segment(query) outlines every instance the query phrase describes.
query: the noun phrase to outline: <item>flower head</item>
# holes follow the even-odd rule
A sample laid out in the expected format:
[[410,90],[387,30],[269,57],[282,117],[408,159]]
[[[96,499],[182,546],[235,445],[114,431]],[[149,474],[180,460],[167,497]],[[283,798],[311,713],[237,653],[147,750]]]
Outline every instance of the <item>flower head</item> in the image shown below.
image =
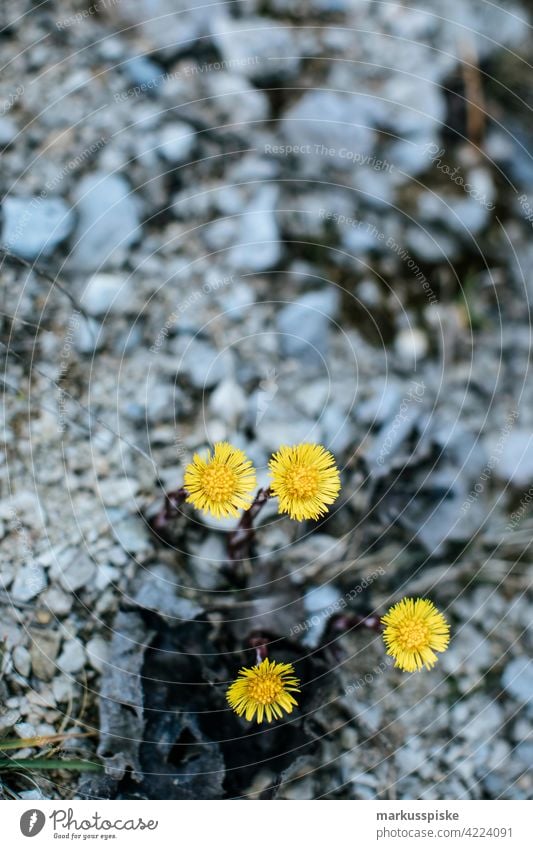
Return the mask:
[[383,635],[388,655],[394,657],[396,667],[408,672],[419,671],[424,665],[428,670],[436,663],[437,657],[434,652],[444,652],[449,645],[449,626],[446,620],[431,601],[423,599],[404,598],[390,609],[381,621],[386,626]]
[[252,668],[241,668],[238,677],[227,691],[227,701],[238,716],[244,716],[249,722],[255,718],[258,723],[262,723],[264,716],[270,722],[275,718],[282,718],[282,708],[289,715],[297,704],[291,693],[299,691],[299,681],[294,675],[294,669],[291,663],[278,663],[267,659]]
[[272,457],[269,464],[271,476],[270,492],[279,499],[279,512],[289,514],[291,518],[300,521],[306,519],[317,519],[326,513],[329,505],[333,503],[337,497],[340,489],[340,478],[333,455],[320,445],[304,443],[296,446],[282,446]]
[[188,494],[186,500],[197,508],[218,518],[231,516],[236,517],[240,508],[247,509],[252,501],[250,494],[256,486],[255,470],[243,452],[226,442],[214,444],[213,453],[208,452],[206,457],[195,454],[192,462],[186,467],[184,477],[184,487]]

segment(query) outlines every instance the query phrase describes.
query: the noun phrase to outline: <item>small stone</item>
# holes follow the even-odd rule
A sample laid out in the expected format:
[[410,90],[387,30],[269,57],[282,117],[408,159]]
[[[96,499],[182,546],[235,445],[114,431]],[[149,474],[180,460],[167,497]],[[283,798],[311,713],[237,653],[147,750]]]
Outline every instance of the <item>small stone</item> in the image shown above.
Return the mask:
[[395,342],[395,349],[402,362],[406,367],[415,371],[417,362],[427,354],[428,350],[428,340],[424,331],[416,327],[402,328],[397,335]]
[[205,82],[209,98],[209,103],[213,108],[220,123],[225,123],[234,120],[235,114],[239,115],[239,120],[244,125],[262,122],[268,118],[270,111],[268,98],[264,92],[255,88],[243,75],[225,72],[206,75]]
[[72,678],[65,674],[61,674],[55,676],[51,684],[53,696],[57,704],[70,702],[74,693],[74,683]]
[[518,744],[516,748],[516,755],[526,766],[530,767],[533,762],[533,741],[525,741]]
[[18,797],[27,801],[39,801],[51,799],[48,797],[39,789],[33,789],[31,790],[26,790],[18,793]]
[[71,594],[65,592],[57,586],[51,586],[43,595],[41,598],[42,603],[54,614],[59,616],[63,616],[68,614],[72,608],[73,600]]
[[81,304],[89,314],[97,316],[108,313],[121,314],[131,303],[131,283],[121,276],[108,273],[99,273],[90,278],[83,292],[81,299]]
[[31,528],[42,530],[44,526],[44,514],[38,496],[33,492],[26,490],[20,492],[0,501],[0,517],[5,519],[17,529],[21,524]]
[[[429,263],[443,262],[452,259],[456,259],[459,253],[457,241],[451,236],[437,229],[433,229],[428,226],[424,228],[420,226],[409,226],[406,231],[404,240],[408,250],[413,252],[413,256]],[[408,255],[405,262],[409,262],[410,259]]]
[[338,306],[338,296],[336,291],[330,289],[308,293],[280,310],[277,317],[277,329],[281,335],[280,344],[283,354],[287,357],[292,357],[298,359],[305,365],[317,365],[324,366],[324,359],[328,350],[328,342],[332,321],[337,312]]
[[244,207],[238,220],[238,230],[236,234],[227,234],[233,243],[228,255],[228,261],[231,267],[240,272],[259,272],[273,268],[281,260],[281,249],[280,236],[275,211],[279,192],[276,186],[269,184],[264,184],[258,189],[250,202]]
[[188,0],[136,0],[136,3],[106,3],[105,14],[111,17],[116,27],[130,29],[133,25],[139,33],[143,43],[148,51],[158,53],[167,60],[190,50],[199,38],[207,38],[210,28],[218,26],[218,16],[213,23],[216,1],[207,6],[197,7]]
[[103,325],[92,318],[88,320],[84,319],[81,321],[74,337],[74,346],[79,353],[84,354],[92,354],[103,347],[105,340]]
[[16,574],[11,591],[13,597],[16,601],[27,602],[36,596],[46,588],[47,584],[46,574],[42,566],[35,562],[26,565],[19,568]]
[[129,477],[117,478],[108,477],[98,482],[98,487],[99,495],[103,503],[107,506],[118,506],[133,500],[139,488],[139,482],[133,478]]
[[126,180],[121,175],[97,172],[83,178],[79,183],[76,192],[76,210],[78,214],[78,225],[73,238],[74,245],[69,260],[71,266],[82,271],[95,271],[105,267],[121,265],[127,255],[129,248],[140,238],[139,207],[138,202]]
[[485,740],[491,740],[498,732],[504,724],[504,715],[503,710],[499,704],[495,701],[491,702],[479,699],[476,699],[470,708],[470,712],[467,721],[460,724],[458,731],[460,735],[473,742]]
[[190,558],[190,566],[195,587],[208,590],[216,589],[220,583],[221,573],[221,569],[227,558],[227,553],[224,538],[217,534],[209,533],[192,554]]
[[414,737],[410,739],[408,743],[403,746],[396,751],[396,762],[400,772],[404,775],[408,775],[419,771],[426,758],[426,754],[419,738]]
[[75,592],[81,588],[88,589],[93,580],[96,571],[96,567],[88,554],[72,549],[70,549],[62,555],[59,568],[59,581],[64,590],[68,592]]
[[498,435],[496,442],[503,443],[500,447],[501,455],[495,469],[495,473],[501,478],[511,482],[518,487],[525,487],[530,485],[533,474],[533,434],[528,429],[516,427],[504,435]]
[[317,417],[324,411],[332,393],[332,388],[330,382],[326,380],[317,380],[304,384],[296,393],[295,399],[298,406],[308,417]]
[[355,445],[356,434],[353,422],[349,415],[344,413],[338,405],[334,404],[329,404],[323,414],[321,420],[323,435],[323,441],[326,448],[333,453],[334,457],[339,457]]
[[247,407],[247,399],[241,387],[230,378],[221,382],[211,396],[209,402],[209,407],[212,413],[217,416],[232,427],[236,427],[240,419]]
[[230,359],[227,355],[219,352],[208,343],[198,340],[193,340],[188,346],[184,355],[178,364],[179,373],[185,375],[193,386],[198,389],[203,390],[212,388],[222,381],[227,375]]
[[84,649],[78,640],[69,640],[64,643],[62,651],[57,661],[58,668],[67,673],[74,673],[78,672],[84,667],[86,658]]
[[[305,610],[308,615],[303,623],[299,623],[304,635],[299,638],[303,645],[314,648],[318,645],[326,627],[329,618],[341,596],[340,592],[330,584],[312,588],[305,593],[303,601]],[[295,624],[295,634],[299,633],[298,624]]]
[[36,732],[34,725],[28,722],[20,722],[15,725],[13,730],[18,737],[22,739],[30,738],[35,736]]
[[[109,585],[118,581],[120,574],[118,570],[107,564],[97,564],[97,574],[95,584],[96,589],[100,592],[107,588]],[[125,554],[123,550],[119,549],[124,557]]]
[[428,191],[423,193],[418,200],[418,212],[420,220],[435,222],[456,232],[465,238],[470,234],[477,234],[486,226],[489,216],[487,207],[474,198],[468,197],[458,197],[449,193],[438,195]]
[[120,67],[133,85],[141,87],[143,92],[149,94],[155,92],[162,82],[165,72],[163,67],[152,60],[145,56],[135,56],[123,63]]
[[14,121],[8,117],[0,117],[0,147],[5,147],[9,145],[17,138],[18,130]]
[[202,612],[202,608],[190,600],[179,595],[179,586],[172,571],[166,565],[156,565],[150,567],[147,571],[142,573],[139,587],[135,595],[135,602],[141,607],[155,611],[161,615],[177,622],[192,620]]
[[291,28],[270,19],[248,15],[242,18],[221,17],[217,19],[213,34],[213,39],[224,59],[233,70],[237,70],[254,81],[263,83],[277,79],[288,80],[296,74],[300,65],[297,45],[293,37]]
[[2,244],[10,251],[28,260],[34,260],[40,256],[49,257],[58,245],[71,233],[74,225],[75,217],[69,206],[60,198],[49,198],[45,197],[23,198],[7,196],[2,204]]
[[175,164],[185,163],[190,159],[196,143],[196,132],[192,127],[184,122],[176,121],[163,127],[159,137],[158,151],[163,158],[168,162]]
[[19,710],[15,708],[7,708],[0,705],[0,733],[4,734],[6,732],[10,731],[17,722],[21,715]]
[[113,525],[113,530],[116,537],[121,546],[129,553],[138,555],[141,551],[147,551],[150,547],[146,528],[143,522],[139,519],[133,516],[129,516]]
[[363,157],[372,153],[374,139],[373,129],[375,105],[371,103],[371,99],[358,94],[340,93],[317,89],[308,91],[285,113],[281,123],[281,131],[288,143],[302,151],[298,158],[299,169],[306,173],[334,170],[351,171],[354,166],[354,155]]
[[525,704],[531,704],[533,701],[533,660],[526,657],[519,657],[509,662],[506,666],[502,675],[502,684],[505,690],[514,698],[518,701]]
[[13,651],[13,660],[15,668],[24,678],[28,678],[31,671],[31,656],[27,649],[23,646],[18,645]]
[[61,636],[56,631],[31,629],[29,632],[32,640],[30,651],[33,673],[37,678],[44,681],[51,681],[56,671],[56,660],[59,650],[61,642]]
[[109,656],[109,645],[101,636],[97,635],[87,642],[86,647],[87,656],[90,664],[97,672],[102,672]]

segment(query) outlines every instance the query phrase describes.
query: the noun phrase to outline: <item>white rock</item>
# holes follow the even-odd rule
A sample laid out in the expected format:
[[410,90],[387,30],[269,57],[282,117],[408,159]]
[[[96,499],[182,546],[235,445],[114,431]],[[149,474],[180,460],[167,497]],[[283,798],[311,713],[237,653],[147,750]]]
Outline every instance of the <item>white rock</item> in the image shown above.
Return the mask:
[[234,243],[229,252],[228,260],[231,267],[244,272],[258,272],[273,268],[279,261],[281,257],[281,248],[280,237],[275,212],[279,193],[277,187],[271,184],[265,184],[258,189],[252,199],[243,210],[238,222],[238,231],[236,237],[231,239]]
[[43,568],[40,564],[34,562],[21,567],[17,572],[11,591],[13,597],[16,601],[27,602],[36,596],[46,588],[47,584],[46,574]]
[[212,394],[208,404],[211,411],[225,422],[234,428],[247,407],[247,399],[241,387],[231,379],[226,379],[221,382]]
[[123,262],[131,245],[139,239],[141,231],[139,219],[139,202],[124,177],[119,174],[96,172],[82,178],[77,185],[76,194],[76,210],[78,214],[78,225],[73,238],[74,244],[69,259],[69,265],[82,271],[97,270],[106,266],[117,266]]
[[160,134],[160,141],[158,148],[161,156],[170,163],[177,164],[188,161],[195,147],[196,133],[192,127],[184,122],[176,121],[164,126]]
[[84,649],[78,640],[70,640],[64,643],[62,651],[57,662],[59,668],[66,673],[74,673],[78,672],[84,667],[86,658]]
[[413,327],[404,328],[399,331],[395,340],[395,349],[403,364],[409,367],[415,368],[418,360],[426,355],[428,350],[428,341],[425,332],[418,328]]
[[68,592],[74,592],[82,588],[88,588],[92,582],[95,574],[96,569],[94,564],[87,553],[73,549],[69,549],[62,555],[59,567],[59,581],[64,590]]
[[519,702],[533,704],[533,660],[526,657],[519,657],[509,662],[505,668],[502,677],[502,682],[504,689]]
[[139,482],[133,478],[129,477],[115,478],[108,477],[98,482],[99,495],[103,503],[107,506],[118,506],[133,499],[139,488]]
[[18,645],[13,649],[13,660],[16,670],[25,678],[29,677],[31,670],[31,656],[27,649],[23,646]]
[[103,315],[109,312],[114,313],[121,313],[129,305],[131,298],[131,281],[117,274],[105,273],[99,273],[92,276],[89,280],[81,298],[81,302],[87,312],[93,315]]
[[98,672],[102,672],[109,655],[109,646],[101,636],[98,635],[89,640],[85,647],[90,665]]
[[48,256],[53,253],[57,245],[67,237],[73,228],[75,219],[72,211],[61,198],[50,198],[37,196],[33,198],[7,197],[2,203],[3,222],[2,233],[2,243],[10,251],[28,260],[33,260],[40,256]]
[[495,468],[495,472],[499,477],[512,482],[515,486],[524,487],[530,484],[533,476],[533,434],[528,429],[516,427],[505,434],[499,434],[495,440],[494,451],[495,459],[501,453]]

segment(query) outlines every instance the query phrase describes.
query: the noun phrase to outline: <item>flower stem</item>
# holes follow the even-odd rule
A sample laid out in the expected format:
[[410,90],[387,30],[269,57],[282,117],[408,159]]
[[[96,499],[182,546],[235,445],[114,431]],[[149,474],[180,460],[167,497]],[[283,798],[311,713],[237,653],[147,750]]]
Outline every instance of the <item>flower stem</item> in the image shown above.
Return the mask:
[[260,488],[248,510],[244,511],[237,526],[228,536],[227,546],[229,559],[232,563],[249,558],[251,553],[251,548],[255,535],[255,530],[253,526],[253,522],[263,507],[271,496],[270,488]]
[[256,653],[256,664],[258,665],[267,658],[268,650],[268,639],[266,635],[258,634],[254,634],[249,637],[248,643],[249,641],[250,648],[255,649]]
[[165,501],[163,506],[150,523],[153,530],[157,532],[164,531],[169,521],[179,515],[179,508],[183,503],[187,496],[187,492],[182,486],[181,488],[165,493]]
[[340,633],[358,628],[365,628],[373,631],[377,633],[381,633],[383,629],[383,625],[381,624],[380,617],[372,615],[367,616],[363,616],[353,613],[346,613],[332,617],[329,621],[329,629],[335,633]]

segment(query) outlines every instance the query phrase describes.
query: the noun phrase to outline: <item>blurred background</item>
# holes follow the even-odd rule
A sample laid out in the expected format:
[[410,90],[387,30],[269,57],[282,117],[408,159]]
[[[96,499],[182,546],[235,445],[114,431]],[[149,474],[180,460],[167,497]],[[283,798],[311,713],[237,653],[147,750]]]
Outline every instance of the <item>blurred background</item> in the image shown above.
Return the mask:
[[[533,196],[530,2],[497,5],[481,0],[411,3],[370,0],[248,0],[191,4],[191,0],[69,0],[35,3],[18,0],[0,8],[1,335],[3,396],[0,593],[0,738],[13,739],[25,767],[0,766],[0,791],[5,798],[155,798],[524,799],[532,796],[531,532],[533,528],[533,385],[530,378]],[[277,515],[274,501],[261,512],[253,553],[237,578],[227,566],[226,542],[234,521],[213,521],[185,507],[159,536],[149,526],[167,491],[179,487],[193,453],[225,439],[247,451],[264,485],[268,458],[282,443],[317,442],[332,450],[342,471],[342,496],[323,522],[295,523]],[[433,671],[410,675],[391,669],[379,634],[353,625],[357,617],[381,615],[404,595],[430,597],[451,621],[452,643]],[[241,665],[254,665],[253,638],[259,633],[269,641],[269,657],[293,662],[303,683],[299,711],[274,726],[252,726],[231,714],[223,694]],[[66,761],[44,770],[42,759]]]

